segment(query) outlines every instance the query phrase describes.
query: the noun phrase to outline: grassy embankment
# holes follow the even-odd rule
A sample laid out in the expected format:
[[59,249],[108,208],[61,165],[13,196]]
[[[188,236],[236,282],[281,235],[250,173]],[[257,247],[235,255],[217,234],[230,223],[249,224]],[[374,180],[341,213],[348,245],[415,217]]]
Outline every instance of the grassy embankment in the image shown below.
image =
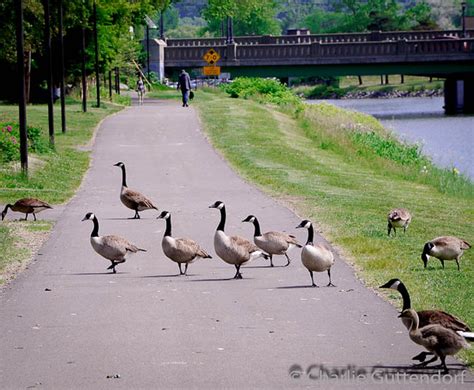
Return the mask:
[[[28,178],[22,174],[17,163],[10,163],[0,162],[0,204],[12,203],[23,197],[35,197],[48,202],[54,206],[64,202],[71,198],[80,184],[83,176],[89,165],[89,151],[84,147],[91,139],[93,132],[100,120],[109,115],[120,110],[123,106],[114,105],[103,103],[101,108],[88,107],[88,111],[83,114],[80,102],[70,100],[66,106],[67,130],[64,135],[61,131],[61,124],[59,103],[55,105],[55,150],[40,154],[29,154],[29,173]],[[25,215],[9,211],[4,221],[0,223],[0,285],[13,275],[17,270],[22,268],[33,253],[47,236],[52,227],[53,223],[42,219],[40,214],[38,221],[33,222],[30,215],[29,222],[17,221]],[[42,137],[47,145],[48,139],[47,105],[29,105],[27,109],[27,124],[42,129]],[[18,122],[18,107],[13,105],[0,105],[0,124]]]
[[332,97],[341,97],[347,94],[378,92],[384,93],[399,92],[403,93],[407,92],[414,93],[435,90],[442,90],[444,81],[435,79],[431,83],[427,77],[411,76],[405,76],[403,85],[399,75],[389,75],[389,84],[385,84],[381,85],[381,80],[379,76],[362,76],[363,85],[359,85],[359,79],[355,76],[341,77],[338,87],[321,85],[307,85],[295,86],[293,89],[295,93],[302,97],[315,99]]
[[[461,261],[461,272],[457,271],[455,262],[447,262],[444,271],[437,259],[431,259],[425,270],[420,257],[424,242],[441,235],[455,235],[473,242],[473,186],[471,182],[453,172],[437,169],[414,148],[402,145],[387,133],[378,121],[369,116],[345,111],[326,104],[306,106],[297,110],[256,103],[255,100],[233,99],[223,93],[197,92],[195,100],[206,132],[214,145],[243,177],[252,182],[274,197],[290,204],[301,215],[314,221],[320,231],[355,268],[368,285],[374,288],[397,276],[406,284],[411,294],[413,308],[419,309],[439,308],[459,316],[474,327],[474,310],[472,306],[474,266],[473,250],[467,251]],[[413,221],[405,235],[401,230],[396,237],[387,237],[386,214],[393,207],[406,207],[413,213]],[[399,294],[390,290],[381,292],[393,300],[396,307],[402,307]],[[474,362],[474,352],[468,351],[462,355],[471,366]],[[333,278],[337,285],[337,274]]]

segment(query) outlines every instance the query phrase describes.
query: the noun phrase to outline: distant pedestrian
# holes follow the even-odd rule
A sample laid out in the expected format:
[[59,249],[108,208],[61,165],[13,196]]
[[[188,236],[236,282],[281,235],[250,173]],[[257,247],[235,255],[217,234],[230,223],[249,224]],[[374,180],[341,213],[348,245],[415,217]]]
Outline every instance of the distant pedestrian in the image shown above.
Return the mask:
[[191,88],[191,82],[189,74],[183,69],[179,75],[177,89],[181,89],[182,97],[182,106],[184,107],[188,107],[189,96]]
[[55,85],[53,88],[53,102],[56,102],[60,97],[61,92],[60,87]]
[[145,90],[145,86],[141,75],[137,81],[136,92],[137,90],[139,100],[139,104],[142,104],[144,99]]

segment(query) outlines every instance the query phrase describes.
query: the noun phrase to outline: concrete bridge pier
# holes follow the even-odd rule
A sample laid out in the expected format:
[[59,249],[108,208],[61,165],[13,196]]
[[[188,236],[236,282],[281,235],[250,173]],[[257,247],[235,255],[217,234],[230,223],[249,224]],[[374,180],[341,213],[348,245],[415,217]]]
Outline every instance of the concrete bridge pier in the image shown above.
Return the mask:
[[156,74],[158,81],[162,82],[165,76],[164,50],[167,45],[166,42],[160,39],[150,39],[149,45],[150,55],[150,72],[154,72]]
[[474,113],[474,79],[461,79],[447,78],[444,83],[444,107],[446,115],[454,115],[462,113],[465,114],[470,114]]

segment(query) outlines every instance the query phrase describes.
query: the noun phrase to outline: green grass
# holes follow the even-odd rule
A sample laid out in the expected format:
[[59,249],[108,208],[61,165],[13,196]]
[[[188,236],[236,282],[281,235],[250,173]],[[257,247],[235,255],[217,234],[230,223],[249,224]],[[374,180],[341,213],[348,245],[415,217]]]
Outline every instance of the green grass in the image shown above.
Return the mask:
[[[100,121],[107,116],[124,108],[115,104],[102,103],[101,108],[89,107],[87,112],[83,114],[80,102],[68,100],[66,107],[66,133],[61,133],[61,124],[59,103],[55,105],[55,145],[54,150],[42,155],[30,154],[28,176],[24,175],[19,168],[19,163],[0,163],[0,204],[12,203],[18,199],[25,197],[35,197],[43,200],[53,205],[63,203],[72,197],[79,186],[85,173],[89,166],[89,149],[86,145],[91,140],[94,130]],[[11,264],[19,264],[29,257],[34,249],[24,244],[29,241],[35,241],[44,235],[44,230],[50,230],[53,225],[39,221],[35,223],[5,222],[0,224],[1,239],[0,244],[0,285],[3,279],[2,275]],[[28,105],[27,110],[27,124],[43,128],[42,136],[49,143],[47,105]],[[11,105],[0,105],[0,122],[18,121],[18,107]],[[13,238],[18,235],[18,228],[22,239]],[[12,216],[7,214],[7,219]]]
[[[424,242],[441,235],[455,235],[473,242],[472,222],[474,215],[472,182],[450,172],[437,169],[415,151],[408,152],[394,142],[375,119],[365,115],[348,112],[325,104],[308,106],[299,116],[290,111],[282,112],[275,108],[258,104],[251,100],[232,99],[220,94],[203,92],[196,102],[206,131],[215,147],[219,149],[241,175],[275,197],[290,203],[298,213],[318,224],[323,233],[353,265],[369,286],[376,287],[396,276],[404,281],[411,294],[413,308],[439,308],[459,316],[474,327],[474,310],[471,303],[474,292],[473,278],[474,274],[473,251],[467,251],[461,261],[461,273],[456,270],[455,262],[447,262],[445,270],[441,270],[439,260],[431,259],[425,270],[420,257]],[[395,207],[406,207],[413,213],[413,221],[405,235],[400,232],[397,237],[386,237],[386,217],[389,210]],[[354,141],[353,137],[359,130],[363,135],[373,131],[375,141],[367,144]],[[462,356],[472,365],[474,361],[474,352],[467,351]],[[420,164],[428,164],[428,173],[420,172]],[[401,305],[399,297],[395,295],[397,307]],[[393,150],[387,154],[380,151],[388,148]]]

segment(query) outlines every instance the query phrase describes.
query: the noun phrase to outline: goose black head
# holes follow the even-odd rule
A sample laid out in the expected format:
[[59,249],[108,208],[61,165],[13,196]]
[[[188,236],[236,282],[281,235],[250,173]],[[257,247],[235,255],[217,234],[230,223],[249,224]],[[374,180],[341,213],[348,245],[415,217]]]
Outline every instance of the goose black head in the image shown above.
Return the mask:
[[394,279],[389,280],[388,282],[380,286],[379,288],[386,288],[393,289],[397,290],[399,285],[402,283],[399,279],[394,278]]
[[221,209],[226,205],[221,201],[216,201],[215,203],[209,206],[209,208],[214,208]]
[[11,207],[11,204],[7,204],[1,214],[1,217],[2,221],[3,221],[7,213],[8,208]]
[[171,215],[169,211],[162,211],[158,217],[156,218],[159,219],[169,219]]
[[423,252],[421,255],[421,258],[424,264],[424,268],[428,267],[427,266],[427,263],[429,259],[429,254],[434,245],[432,242],[429,242],[424,245]]
[[95,217],[94,213],[90,212],[86,214],[82,220],[82,221],[89,220],[93,220]]
[[298,228],[305,228],[309,229],[312,225],[311,221],[307,220],[303,220],[298,226],[295,227]]
[[126,165],[122,162],[116,162],[118,163],[114,164],[114,166],[121,167],[121,168],[125,166]]
[[256,219],[256,217],[252,215],[247,216],[244,220],[241,221],[244,222],[249,222],[253,223]]

